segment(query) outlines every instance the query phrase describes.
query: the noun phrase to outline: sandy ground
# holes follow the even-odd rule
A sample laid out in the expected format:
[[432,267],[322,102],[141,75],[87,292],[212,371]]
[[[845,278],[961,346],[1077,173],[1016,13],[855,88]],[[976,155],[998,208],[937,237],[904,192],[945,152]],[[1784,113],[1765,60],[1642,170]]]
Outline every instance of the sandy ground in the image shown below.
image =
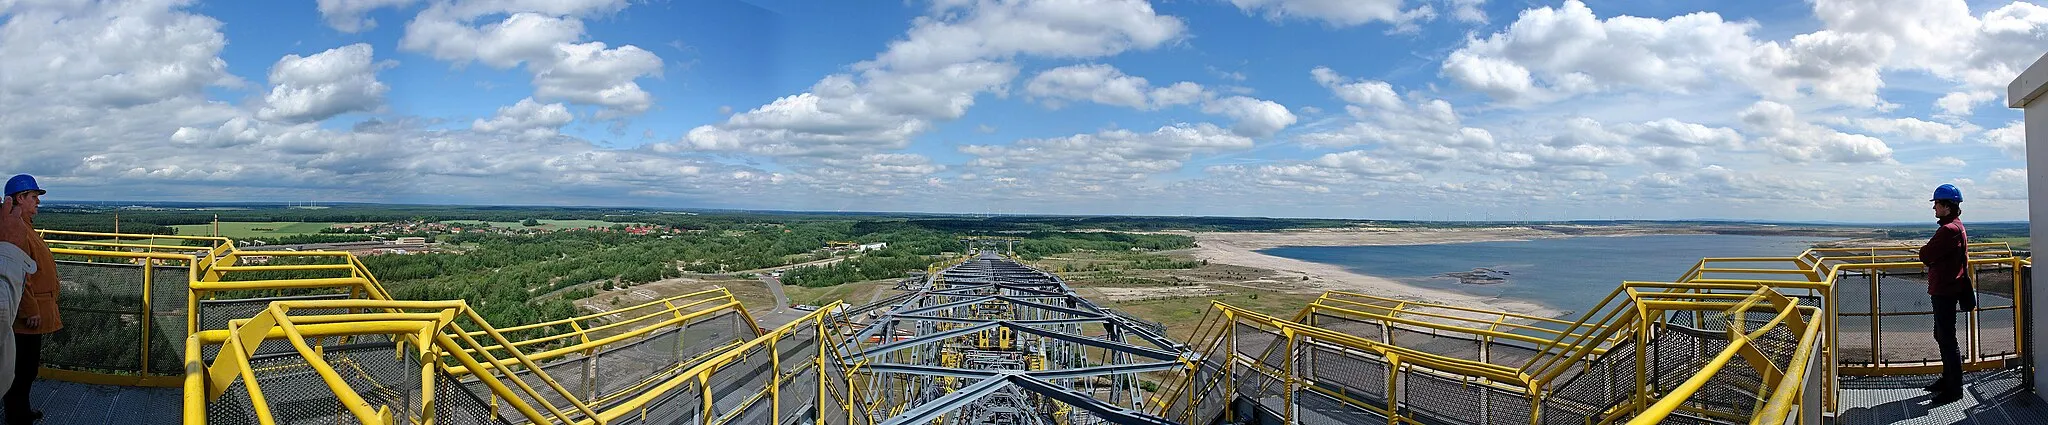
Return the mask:
[[1094,288],[1102,297],[1111,302],[1142,301],[1147,300],[1177,298],[1194,298],[1209,297],[1223,294],[1223,291],[1203,285],[1184,286],[1163,288],[1145,287],[1104,287]]
[[1297,260],[1262,254],[1255,250],[1283,246],[1344,246],[1428,244],[1516,240],[1566,236],[1559,233],[1519,227],[1466,229],[1358,229],[1270,232],[1201,232],[1183,233],[1195,238],[1198,247],[1191,253],[1197,258],[1219,263],[1271,270],[1279,274],[1281,281],[1294,281],[1306,276],[1306,289],[1318,291],[1338,290],[1391,298],[1501,311],[1543,317],[1558,317],[1564,312],[1534,303],[1520,300],[1479,296],[1414,286],[1390,279],[1356,273],[1338,266]]

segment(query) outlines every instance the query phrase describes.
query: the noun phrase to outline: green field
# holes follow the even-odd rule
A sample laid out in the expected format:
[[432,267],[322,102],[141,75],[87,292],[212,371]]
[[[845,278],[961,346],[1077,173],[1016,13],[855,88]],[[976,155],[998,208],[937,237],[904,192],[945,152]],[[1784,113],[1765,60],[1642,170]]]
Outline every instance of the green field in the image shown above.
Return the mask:
[[[277,237],[283,236],[320,233],[321,230],[338,225],[373,225],[382,223],[283,222],[224,222],[219,223],[220,237],[237,238]],[[617,223],[598,220],[537,220],[542,224],[532,228],[536,229],[551,230],[594,226],[601,227],[609,227],[615,224],[625,224],[632,225],[641,223]],[[190,236],[213,236],[213,224],[185,225],[170,226],[177,229],[179,235]],[[492,221],[488,223],[493,227],[520,229],[528,228],[519,222],[506,222]],[[447,224],[476,223],[480,221],[447,221]]]
[[[542,225],[533,227],[539,229],[551,229],[582,228],[594,226],[607,228],[615,224],[635,225],[640,223],[618,223],[599,220],[554,220],[542,219],[537,221]],[[463,223],[488,223],[491,227],[504,228],[527,228],[518,221],[490,221],[486,222],[469,220],[451,220],[443,222],[452,225]]]
[[[222,222],[218,224],[220,236],[231,238],[271,237],[317,233],[336,224],[324,222]],[[201,225],[183,225],[171,226],[177,229],[179,235],[188,236],[213,236],[213,224],[203,224]]]
[[2030,237],[2005,237],[2001,238],[1986,238],[1985,242],[2007,242],[2013,249],[2030,250]]

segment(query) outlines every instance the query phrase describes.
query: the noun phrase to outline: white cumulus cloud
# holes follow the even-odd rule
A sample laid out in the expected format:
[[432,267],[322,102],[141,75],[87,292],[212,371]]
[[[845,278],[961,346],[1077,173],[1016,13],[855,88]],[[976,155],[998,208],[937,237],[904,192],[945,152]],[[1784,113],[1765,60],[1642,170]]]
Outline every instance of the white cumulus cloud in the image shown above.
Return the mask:
[[[912,138],[924,134],[938,122],[960,118],[983,93],[1004,93],[1020,69],[1010,61],[1020,56],[1079,59],[1113,55],[1129,50],[1155,48],[1184,37],[1185,24],[1177,18],[1157,14],[1146,1],[1134,0],[1026,0],[1022,1],[955,0],[934,3],[926,16],[917,18],[904,38],[894,41],[874,59],[853,64],[856,73],[828,75],[804,93],[782,97],[767,105],[731,117],[722,123],[695,127],[680,140],[654,147],[664,151],[740,151],[769,156],[808,156],[869,153],[906,147]],[[1128,98],[1111,98],[1115,102],[1130,102]]]
[[[610,46],[600,41],[584,42],[586,30],[582,17],[612,13],[624,7],[624,2],[587,0],[552,2],[512,1],[445,2],[433,4],[409,23],[399,45],[402,50],[421,52],[459,66],[473,61],[501,69],[523,65],[533,75],[534,95],[543,100],[563,100],[573,104],[600,106],[599,120],[640,115],[651,108],[655,99],[635,81],[641,78],[662,75],[663,60],[650,51],[631,45]],[[476,20],[504,13],[503,20],[478,26]]]
[[358,43],[325,51],[311,56],[287,55],[272,66],[269,77],[272,88],[264,99],[264,105],[257,115],[265,119],[296,122],[319,121],[342,113],[371,111],[381,106],[389,87],[376,79],[376,71],[397,65],[388,61],[380,63],[374,60],[371,45]]
[[[1415,21],[1433,19],[1436,15],[1434,8],[1426,3],[1403,9],[1407,0],[1230,0],[1230,3],[1247,13],[1261,15],[1270,20],[1279,21],[1292,19],[1317,20],[1334,27],[1350,27],[1375,22],[1383,22],[1392,25],[1398,30],[1411,30]],[[1484,19],[1476,8],[1477,1],[1462,1],[1456,6],[1459,19],[1468,21]]]

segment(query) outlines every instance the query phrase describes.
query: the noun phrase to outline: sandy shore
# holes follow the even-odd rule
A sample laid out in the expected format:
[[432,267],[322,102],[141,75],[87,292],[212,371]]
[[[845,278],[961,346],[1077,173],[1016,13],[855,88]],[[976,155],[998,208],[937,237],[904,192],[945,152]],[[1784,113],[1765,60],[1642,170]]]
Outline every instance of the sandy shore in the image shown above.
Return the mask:
[[1304,261],[1262,254],[1255,250],[1283,246],[1345,246],[1426,244],[1518,240],[1566,236],[1561,233],[1514,227],[1471,229],[1359,229],[1270,232],[1180,232],[1196,239],[1195,257],[1217,263],[1271,270],[1288,277],[1305,276],[1309,287],[1318,291],[1339,290],[1383,297],[1502,311],[1542,317],[1557,317],[1564,312],[1535,303],[1521,300],[1477,296],[1449,291],[1419,287],[1386,278],[1355,273],[1338,266]]

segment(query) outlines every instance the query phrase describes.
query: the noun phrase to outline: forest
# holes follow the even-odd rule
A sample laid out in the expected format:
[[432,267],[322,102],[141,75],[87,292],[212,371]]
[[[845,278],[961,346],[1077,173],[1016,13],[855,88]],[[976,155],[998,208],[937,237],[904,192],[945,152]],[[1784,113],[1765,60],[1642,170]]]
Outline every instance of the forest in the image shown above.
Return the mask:
[[[786,269],[784,283],[820,288],[858,281],[900,278],[963,253],[963,236],[1016,237],[1015,254],[1028,260],[1075,251],[1116,252],[1169,250],[1193,247],[1193,239],[1183,235],[1127,233],[1158,230],[1245,231],[1362,225],[1473,225],[1477,224],[1269,218],[1194,217],[1096,217],[710,211],[675,211],[618,208],[424,206],[344,204],[318,209],[291,208],[281,205],[233,205],[217,209],[194,205],[119,210],[98,206],[53,204],[36,217],[38,229],[112,231],[112,213],[120,212],[123,232],[174,233],[170,225],[211,223],[217,213],[222,221],[380,222],[404,220],[524,222],[528,220],[595,220],[675,226],[688,232],[657,236],[602,232],[554,232],[534,234],[429,234],[452,252],[368,256],[361,260],[397,297],[409,299],[465,299],[495,324],[527,323],[570,317],[578,313],[570,302],[603,289],[626,287],[689,274],[725,274],[754,273],[837,256],[845,259],[830,264]],[[1971,225],[1973,238],[2026,233],[2026,224],[1984,223]],[[335,242],[360,239],[359,235],[318,234],[274,238],[269,243]],[[887,243],[887,249],[860,252],[834,252],[823,249],[828,242]],[[1932,226],[1887,226],[1893,236],[1918,237]],[[292,277],[287,271],[239,274],[236,279]]]
[[[507,208],[439,208],[308,212],[292,210],[243,212],[237,219],[258,220],[313,219],[363,221],[433,219],[519,222],[529,219],[596,219],[678,226],[690,230],[681,234],[657,236],[604,232],[554,232],[534,234],[463,233],[431,235],[451,252],[367,256],[360,259],[398,299],[463,299],[493,324],[531,323],[576,316],[572,301],[590,296],[597,290],[621,288],[692,274],[732,274],[754,272],[840,256],[845,259],[827,266],[793,268],[783,276],[789,284],[819,287],[867,280],[901,278],[962,252],[961,237],[977,234],[906,217],[816,214],[680,214],[609,209],[539,209],[522,213]],[[1042,255],[1083,250],[1125,251],[1191,247],[1193,239],[1176,235],[1139,235],[1103,232],[1036,231],[1003,235],[1025,240],[1016,246],[1020,255]],[[44,229],[111,231],[110,211],[55,209],[38,215],[37,226]],[[210,222],[215,211],[122,211],[122,230]],[[232,274],[230,280],[326,277],[325,272],[266,271]],[[362,235],[313,234],[272,238],[267,243],[338,242],[361,239]],[[863,252],[834,252],[823,249],[830,241],[885,242],[888,248]],[[320,260],[279,257],[270,264],[308,263]]]

